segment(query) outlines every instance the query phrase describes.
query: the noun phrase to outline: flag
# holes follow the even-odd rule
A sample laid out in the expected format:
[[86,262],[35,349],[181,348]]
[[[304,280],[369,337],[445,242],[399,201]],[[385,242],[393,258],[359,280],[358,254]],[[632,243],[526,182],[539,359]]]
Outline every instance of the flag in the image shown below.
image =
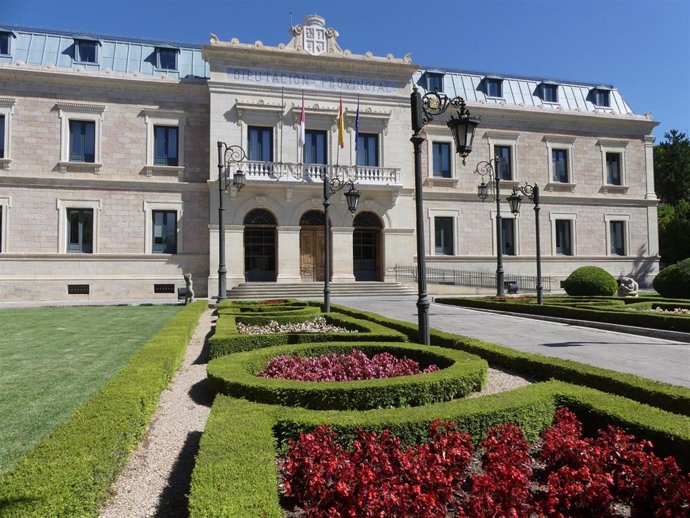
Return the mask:
[[299,146],[304,146],[306,142],[305,129],[305,112],[304,99],[304,95],[302,95],[302,103],[300,119],[300,123],[298,135],[298,142]]
[[342,101],[341,99],[339,104],[338,127],[338,144],[340,148],[344,148],[344,121]]
[[360,106],[359,102],[359,98],[358,96],[355,123],[355,151],[357,151],[358,145],[359,121],[359,112]]

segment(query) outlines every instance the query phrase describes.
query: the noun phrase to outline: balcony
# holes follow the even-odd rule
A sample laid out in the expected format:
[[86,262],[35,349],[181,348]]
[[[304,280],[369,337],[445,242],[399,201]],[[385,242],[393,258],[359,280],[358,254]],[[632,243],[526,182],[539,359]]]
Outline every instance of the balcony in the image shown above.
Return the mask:
[[331,179],[337,177],[345,180],[350,180],[364,187],[376,187],[400,189],[402,186],[399,169],[367,166],[352,166],[313,164],[281,163],[257,161],[244,161],[237,164],[237,169],[241,169],[245,173],[247,184],[267,184],[271,183],[283,185],[288,184],[321,184],[323,180],[323,174],[327,173]]

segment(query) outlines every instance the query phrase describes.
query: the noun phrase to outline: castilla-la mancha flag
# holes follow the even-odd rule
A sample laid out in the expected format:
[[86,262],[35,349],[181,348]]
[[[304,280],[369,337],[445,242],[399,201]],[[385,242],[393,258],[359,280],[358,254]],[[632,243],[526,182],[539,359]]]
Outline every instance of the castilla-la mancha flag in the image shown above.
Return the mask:
[[304,99],[304,95],[302,95],[302,103],[300,119],[300,123],[298,135],[298,142],[299,146],[304,146],[306,142],[305,129],[305,112]]
[[344,117],[343,110],[342,101],[341,99],[339,104],[338,127],[338,144],[340,148],[344,148]]

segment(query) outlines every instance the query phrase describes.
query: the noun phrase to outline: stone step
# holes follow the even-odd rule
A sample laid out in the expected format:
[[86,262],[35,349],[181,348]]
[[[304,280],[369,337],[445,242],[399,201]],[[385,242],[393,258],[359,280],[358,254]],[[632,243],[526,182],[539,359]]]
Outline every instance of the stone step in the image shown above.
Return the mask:
[[[227,291],[228,298],[235,300],[281,298],[297,298],[302,297],[319,298],[323,296],[324,283],[292,283],[288,284],[264,282],[254,282],[250,283],[243,283]],[[417,294],[415,288],[392,282],[357,282],[355,283],[330,283],[331,297],[346,296],[379,296],[408,295]]]

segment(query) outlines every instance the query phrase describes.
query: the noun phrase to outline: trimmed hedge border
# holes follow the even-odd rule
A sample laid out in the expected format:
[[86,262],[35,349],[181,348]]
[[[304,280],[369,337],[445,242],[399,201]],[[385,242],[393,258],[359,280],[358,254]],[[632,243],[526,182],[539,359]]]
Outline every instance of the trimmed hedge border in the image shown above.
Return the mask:
[[[433,345],[463,350],[486,359],[490,365],[496,365],[516,372],[522,375],[542,380],[555,379],[600,390],[625,397],[675,413],[690,416],[690,389],[654,381],[634,375],[596,367],[573,361],[554,358],[534,353],[521,352],[507,347],[453,334],[431,329],[431,341]],[[337,311],[388,326],[407,335],[412,340],[416,340],[417,328],[411,323],[389,319],[380,315],[337,305]]]
[[[327,410],[357,410],[406,406],[417,406],[460,398],[474,391],[479,391],[486,379],[487,364],[485,360],[462,351],[420,345],[366,342],[362,343],[329,343],[273,347],[227,356],[209,361],[208,376],[212,391],[256,402]],[[407,357],[417,361],[423,368],[434,362],[440,369],[435,372],[379,379],[342,382],[310,382],[263,378],[256,375],[273,358],[279,355],[313,356],[332,353],[348,354],[355,348],[369,355],[387,351],[397,357]]]
[[550,425],[556,408],[564,404],[571,406],[588,430],[605,416],[633,433],[656,440],[655,449],[661,455],[672,452],[682,466],[690,465],[690,418],[667,412],[627,399],[588,388],[555,381],[551,381],[477,399],[458,400],[419,407],[349,412],[317,411],[268,405],[222,396],[216,398],[201,444],[193,474],[189,502],[190,518],[222,517],[227,518],[281,517],[275,469],[276,443],[279,449],[285,446],[288,438],[301,431],[308,431],[325,422],[351,441],[360,426],[372,430],[387,428],[408,444],[426,436],[426,427],[434,418],[453,419],[478,442],[489,427],[505,422],[512,422],[522,427],[528,439],[534,439],[544,427]]
[[209,340],[209,355],[211,359],[240,352],[281,345],[306,343],[346,341],[351,342],[404,342],[408,340],[404,334],[369,320],[357,318],[340,313],[331,313],[323,315],[328,323],[355,330],[359,333],[283,333],[256,335],[245,334],[241,335],[237,333],[235,316],[226,314],[220,314],[216,326],[216,332]]
[[112,482],[124,467],[130,453],[140,441],[158,404],[159,397],[181,364],[187,344],[197,325],[199,317],[206,307],[205,302],[196,302],[180,310],[161,331],[152,338],[88,401],[79,407],[70,419],[37,444],[35,448],[0,477],[0,514],[5,518],[87,517],[96,516],[110,489]]
[[[492,300],[467,299],[444,297],[437,297],[434,301],[439,303],[458,306],[501,311],[506,311],[555,317],[576,319],[671,331],[690,332],[690,317],[650,313],[633,312],[628,310],[605,309],[600,306],[598,310],[590,309],[579,305],[586,303],[591,306],[588,302],[575,300],[567,305],[549,304],[542,305]],[[654,302],[640,299],[626,304]]]

